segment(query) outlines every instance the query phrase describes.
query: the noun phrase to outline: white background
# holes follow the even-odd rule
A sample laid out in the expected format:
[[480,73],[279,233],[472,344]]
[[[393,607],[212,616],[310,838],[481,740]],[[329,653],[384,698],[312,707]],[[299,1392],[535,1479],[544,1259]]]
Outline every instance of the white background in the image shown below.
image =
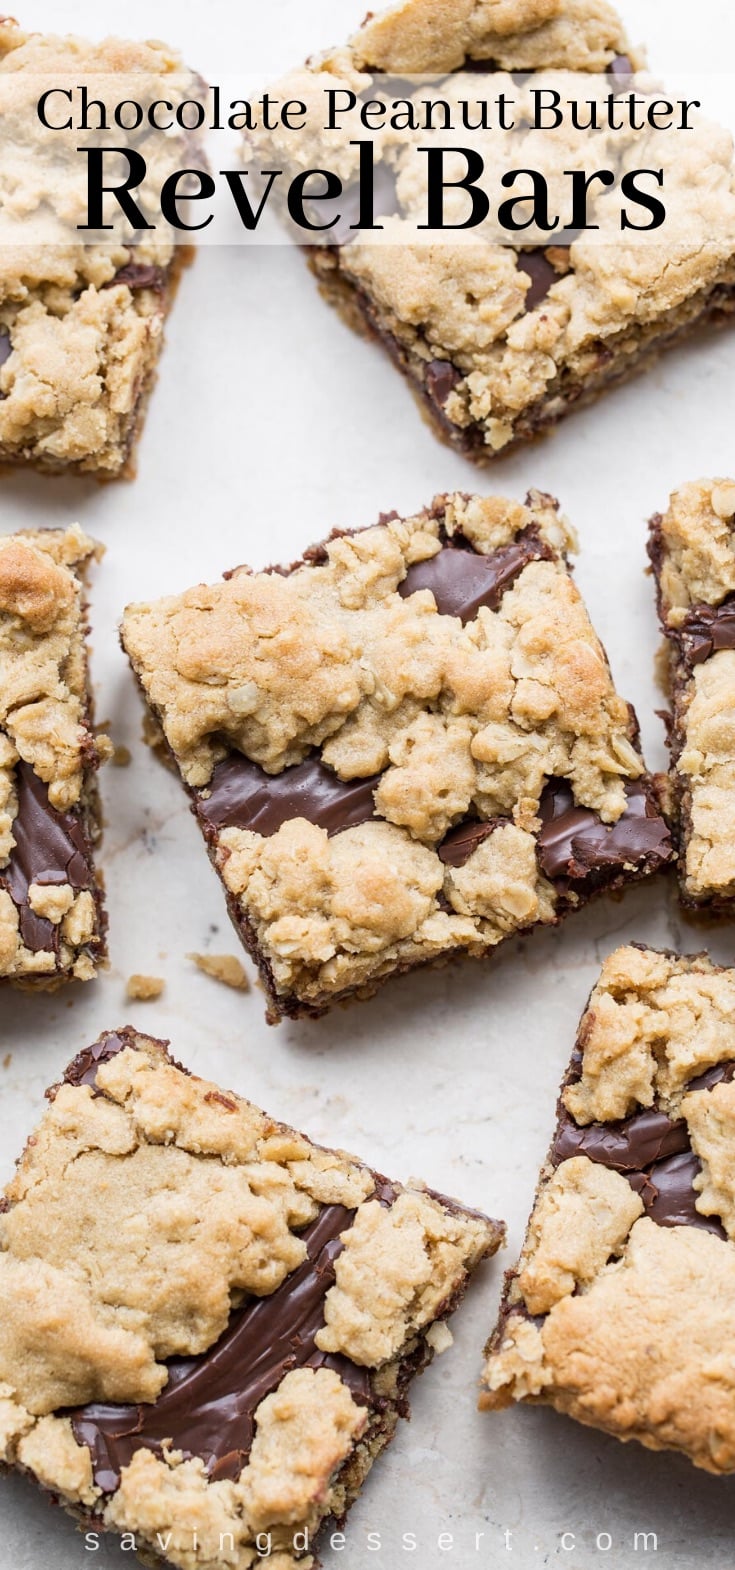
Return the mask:
[[[580,533],[578,576],[622,691],[638,708],[648,760],[659,767],[664,757],[652,663],[657,640],[651,581],[645,577],[645,520],[687,478],[735,471],[733,416],[734,333],[715,335],[668,355],[653,372],[570,419],[553,436],[482,473],[441,447],[421,421],[407,389],[378,349],[353,337],[321,301],[299,254],[209,248],[182,280],[132,484],[106,485],[7,473],[0,481],[0,530],[80,522],[108,548],[91,590],[98,714],[134,755],[129,769],[106,769],[102,782],[107,828],[101,861],[108,885],[112,970],[98,983],[43,999],[3,992],[0,1001],[0,1179],[10,1177],[13,1159],[43,1108],[43,1089],[86,1042],[127,1020],[172,1041],[176,1057],[325,1141],[341,1143],[399,1179],[414,1174],[510,1222],[509,1264],[519,1242],[552,1125],[556,1091],[579,1016],[603,955],[624,939],[709,948],[720,961],[734,957],[731,929],[702,933],[684,923],[664,880],[595,906],[558,932],[507,945],[492,964],[466,963],[394,982],[376,999],[316,1022],[265,1027],[261,993],[233,994],[196,972],[184,957],[190,950],[236,951],[220,891],[178,784],[148,754],[140,739],[141,710],[115,634],[125,602],[183,588],[240,562],[288,560],[336,525],[370,525],[382,509],[412,510],[447,488],[496,490],[521,498],[531,484],[556,493]],[[733,1483],[698,1474],[684,1460],[625,1447],[541,1408],[480,1417],[474,1408],[482,1345],[493,1324],[502,1274],[497,1259],[479,1279],[455,1325],[457,1344],[415,1387],[413,1416],[376,1469],[349,1521],[347,1550],[325,1555],[327,1570],[443,1566],[594,1567],[731,1565]],[[128,0],[122,9],[106,0],[28,0],[27,27],[165,37],[211,80],[262,69],[263,79],[344,36],[361,19],[366,0],[245,0]],[[661,72],[726,70],[735,53],[735,12],[727,0],[626,0],[619,8]],[[119,1569],[133,1560],[111,1542],[91,1555],[68,1520],[20,1479],[0,1488],[0,1566]],[[166,994],[157,1004],[127,1004],[124,979],[138,969],[166,977]],[[635,1531],[658,1533],[658,1553],[633,1551]],[[403,1531],[418,1535],[416,1554],[400,1548]],[[368,1550],[367,1532],[382,1533],[381,1551]],[[440,1531],[455,1535],[453,1549],[436,1546]]]

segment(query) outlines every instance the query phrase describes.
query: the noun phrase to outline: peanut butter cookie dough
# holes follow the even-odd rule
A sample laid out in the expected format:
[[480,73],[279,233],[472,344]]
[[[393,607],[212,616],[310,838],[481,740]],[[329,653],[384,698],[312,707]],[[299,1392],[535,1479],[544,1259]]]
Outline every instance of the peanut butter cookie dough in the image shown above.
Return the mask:
[[105,1035],[73,1061],[18,1165],[0,1213],[0,1458],[32,1476],[90,1530],[130,1534],[141,1557],[184,1570],[247,1569],[259,1562],[266,1537],[279,1570],[314,1566],[313,1543],[326,1517],[343,1518],[407,1407],[408,1383],[452,1340],[444,1323],[458,1305],[474,1268],[503,1242],[504,1226],[423,1187],[394,1185],[342,1151],[325,1150],[241,1099],[189,1074],[171,1060],[164,1044],[128,1028]]
[[87,654],[84,574],[100,549],[76,527],[63,531],[27,532],[0,538],[0,979],[31,987],[51,987],[69,979],[91,980],[105,956],[105,917],[101,889],[94,870],[94,846],[100,835],[96,772],[111,750],[108,741],[94,734]]
[[487,1349],[482,1406],[499,1409],[515,1401],[539,1401],[625,1440],[636,1439],[649,1449],[678,1449],[700,1467],[715,1473],[735,1472],[735,1369],[730,1351],[735,1325],[735,1079],[735,971],[717,968],[704,956],[684,958],[631,945],[617,950],[606,961],[581,1022],[575,1051],[560,1097],[557,1126],[518,1265],[508,1275],[499,1323]]
[[615,689],[609,667],[567,566],[568,531],[552,498],[534,491],[523,505],[505,499],[446,495],[412,518],[386,515],[375,528],[336,533],[289,568],[255,573],[241,566],[216,584],[126,610],[121,637],[145,696],[178,767],[226,891],[231,918],[260,968],[271,1017],[317,1015],[340,999],[368,994],[389,975],[463,951],[484,956],[510,934],[555,921],[599,890],[615,888],[658,869],[671,858],[670,836],[639,750],[635,715]]
[[[310,233],[306,253],[323,293],[353,327],[378,339],[407,378],[437,434],[480,464],[559,421],[567,412],[648,363],[654,353],[702,323],[731,321],[735,309],[735,192],[730,135],[713,124],[631,131],[597,130],[596,168],[622,162],[632,170],[665,168],[666,222],[652,237],[637,212],[624,233],[609,190],[596,204],[587,229],[571,225],[565,178],[592,143],[571,144],[566,127],[551,132],[540,148],[532,95],[548,88],[609,107],[640,89],[635,73],[644,60],[628,43],[619,18],[605,0],[402,0],[383,13],[371,14],[345,46],[315,57],[273,88],[280,100],[298,99],[312,109],[297,164],[333,170],[342,182],[341,198],[315,204],[316,230],[339,213],[339,222],[323,239]],[[450,191],[449,233],[418,233],[427,228],[426,173],[417,153],[427,128],[404,131],[372,118],[375,166],[373,216],[380,234],[355,229],[361,209],[359,183],[361,144],[370,132],[337,115],[327,134],[318,134],[330,92],[335,104],[412,101],[419,126],[425,101],[473,106],[472,130],[434,137],[457,153],[469,143],[485,162],[485,180],[502,191],[503,171],[540,171],[554,196],[548,217],[557,221],[544,245],[542,233],[505,232],[494,222],[467,230],[467,192]],[[294,135],[279,129],[247,135],[247,156],[279,169],[295,166]],[[478,129],[477,95],[495,105],[503,95],[516,107],[510,125]],[[446,180],[464,178],[467,161],[457,160]]]
[[[104,97],[117,81],[120,97],[178,100],[193,92],[197,80],[162,43],[132,43],[111,37],[101,43],[24,32],[11,17],[0,18],[0,94],[5,132],[2,151],[5,225],[17,218],[17,237],[4,229],[0,253],[0,464],[21,464],[52,472],[84,472],[106,479],[129,472],[163,341],[163,326],[188,250],[161,237],[160,213],[156,235],[130,228],[119,209],[106,215],[108,231],[86,245],[78,230],[86,220],[86,167],[79,133],[63,129],[70,103],[58,95],[83,82],[93,99],[96,80]],[[156,171],[183,161],[184,133],[167,137],[151,130],[145,151]],[[87,139],[93,142],[131,145],[131,137],[113,129]],[[48,121],[59,129],[42,132],[36,107],[45,90],[49,92]],[[20,186],[24,204],[15,212],[13,197]],[[36,224],[42,225],[42,240],[34,239]]]
[[681,897],[687,908],[728,916],[735,910],[735,480],[715,479],[686,484],[671,496],[669,509],[651,520],[649,550],[657,582],[659,614],[668,649],[669,686],[673,712],[669,730],[672,784],[676,809]]

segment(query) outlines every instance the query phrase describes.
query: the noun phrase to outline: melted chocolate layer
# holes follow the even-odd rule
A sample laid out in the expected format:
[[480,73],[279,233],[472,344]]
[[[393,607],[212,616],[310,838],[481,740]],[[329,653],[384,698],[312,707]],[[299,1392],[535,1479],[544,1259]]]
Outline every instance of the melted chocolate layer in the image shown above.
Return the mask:
[[692,1092],[700,1090],[710,1090],[720,1083],[731,1083],[735,1075],[735,1061],[726,1061],[712,1067],[687,1082],[687,1092]]
[[644,865],[654,868],[667,862],[673,853],[669,829],[651,797],[649,788],[643,780],[626,784],[627,808],[615,825],[606,825],[594,811],[576,805],[571,787],[566,780],[556,779],[548,782],[543,793],[539,810],[542,827],[537,839],[539,863],[544,874],[551,880],[563,879],[582,886],[593,887],[600,878],[618,870]]
[[[672,1120],[662,1111],[652,1108],[618,1121],[580,1126],[566,1109],[562,1110],[550,1156],[553,1167],[578,1154],[623,1174],[641,1197],[647,1215],[660,1226],[692,1225],[707,1230],[724,1239],[727,1235],[719,1220],[701,1215],[696,1208],[697,1193],[693,1183],[702,1170],[700,1161],[692,1150],[688,1128],[685,1119]],[[687,1091],[710,1090],[718,1083],[732,1080],[735,1075],[735,1064],[729,1062],[713,1066],[687,1083]]]
[[[646,784],[635,782],[626,786],[629,807],[615,826],[606,825],[594,811],[576,806],[570,785],[563,779],[551,779],[543,789],[539,810],[542,826],[537,838],[539,865],[549,879],[593,887],[626,868],[648,862],[653,866],[668,860],[671,853],[670,835],[663,819],[651,801]],[[469,818],[453,828],[437,848],[441,861],[454,867],[462,867],[482,841],[507,819],[495,818],[484,822]]]
[[660,1226],[690,1225],[709,1231],[724,1239],[728,1237],[719,1220],[701,1215],[696,1208],[697,1193],[693,1185],[701,1170],[701,1164],[694,1152],[689,1149],[655,1163],[645,1172],[627,1174],[632,1187],[640,1194],[647,1215]]
[[457,868],[462,867],[477,848],[493,831],[500,821],[496,819],[485,822],[474,820],[464,822],[451,830],[437,847],[437,853],[444,864]]
[[26,762],[20,761],[16,770],[18,809],[13,824],[14,845],[8,865],[0,873],[0,887],[9,893],[18,911],[21,939],[30,951],[59,951],[59,926],[35,914],[28,903],[28,888],[33,883],[45,886],[71,885],[75,893],[93,888],[94,882],[89,850],[80,817],[75,812],[60,812],[50,804],[47,787]]
[[691,1150],[688,1131],[685,1120],[672,1121],[662,1112],[652,1109],[623,1120],[606,1124],[595,1123],[579,1127],[569,1114],[565,1114],[557,1131],[551,1157],[554,1165],[577,1155],[584,1155],[595,1162],[623,1173],[636,1172],[663,1158]]
[[334,1265],[342,1247],[338,1235],[350,1226],[355,1213],[339,1205],[328,1205],[303,1235],[308,1249],[304,1263],[287,1277],[279,1289],[265,1298],[253,1299],[233,1314],[227,1329],[214,1346],[201,1356],[170,1360],[168,1383],[156,1403],[129,1406],[95,1403],[73,1411],[71,1418],[76,1440],[91,1450],[95,1482],[108,1494],[118,1486],[121,1472],[141,1446],[161,1455],[166,1440],[187,1457],[198,1456],[205,1462],[210,1479],[237,1478],[245,1465],[253,1442],[255,1409],[292,1369],[306,1366],[334,1368],[359,1403],[366,1404],[371,1400],[370,1372],[343,1357],[320,1353],[314,1339],[324,1323],[324,1299],[335,1278]]
[[678,634],[684,655],[690,665],[694,666],[709,659],[714,652],[735,648],[735,594],[730,594],[718,607],[702,604],[697,605],[689,613]]
[[534,526],[530,526],[508,544],[484,556],[465,545],[446,544],[434,557],[411,565],[397,592],[405,598],[420,590],[428,589],[433,593],[439,613],[458,617],[465,623],[473,619],[482,606],[497,610],[504,593],[531,561],[551,559],[551,553]]
[[252,830],[264,836],[273,835],[286,821],[301,817],[333,834],[368,821],[375,816],[373,793],[381,776],[344,782],[315,756],[276,775],[269,775],[263,769],[240,754],[232,754],[217,765],[206,792],[197,792],[194,809],[203,824],[217,831],[230,827]]
[[95,1086],[99,1066],[109,1060],[128,1045],[134,1045],[134,1032],[129,1028],[120,1032],[110,1032],[95,1043],[78,1054],[66,1070],[63,1081],[76,1087],[84,1085]]

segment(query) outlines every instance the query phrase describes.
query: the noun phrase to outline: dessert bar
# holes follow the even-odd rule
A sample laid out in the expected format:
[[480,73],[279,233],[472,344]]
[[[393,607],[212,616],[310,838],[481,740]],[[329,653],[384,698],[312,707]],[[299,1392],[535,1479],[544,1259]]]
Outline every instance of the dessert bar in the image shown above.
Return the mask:
[[86,644],[85,570],[100,549],[77,528],[21,533],[0,538],[0,978],[26,986],[49,987],[70,979],[90,980],[105,957],[105,917],[101,890],[94,868],[94,847],[100,833],[96,771],[109,752],[109,742],[94,734]]
[[[590,133],[570,149],[569,130],[531,131],[535,91],[558,91],[559,100],[598,102],[652,91],[635,72],[644,60],[629,44],[617,14],[604,0],[525,0],[525,4],[403,0],[383,13],[370,14],[346,46],[316,56],[275,86],[279,100],[300,99],[311,111],[303,141],[282,131],[247,136],[249,157],[256,166],[335,169],[344,187],[341,198],[315,204],[314,229],[334,223],[328,234],[309,233],[305,251],[325,296],[352,326],[378,339],[407,378],[436,433],[481,464],[555,423],[570,410],[647,363],[655,352],[703,323],[731,321],[735,309],[735,187],[730,136],[699,120],[684,133],[671,129],[601,138],[598,164],[617,160],[629,173],[660,170],[665,197],[663,226],[648,234],[649,213],[631,209],[624,234],[620,205],[607,188],[580,230],[570,222],[568,198],[556,200],[572,164],[584,169]],[[469,229],[467,193],[453,191],[447,231],[427,233],[425,143],[484,159],[497,184],[503,169],[526,175],[542,168],[549,183],[555,227],[543,245],[543,226],[527,234],[529,219],[513,233],[489,220]],[[416,124],[421,126],[423,106],[438,94],[442,103],[470,103],[477,128],[480,102],[513,104],[512,129],[448,135],[391,130],[389,120],[373,118],[373,233],[356,227],[362,210],[359,186],[365,130],[348,121],[320,135],[329,102],[413,104]],[[450,185],[466,175],[467,161],[457,158],[445,174]],[[528,177],[513,189],[529,192]]]
[[681,897],[687,907],[717,915],[732,914],[735,901],[735,480],[717,479],[684,485],[671,496],[668,511],[651,519],[649,549],[657,584],[659,614],[668,649],[668,682],[672,711],[669,723],[672,786],[678,842]]
[[580,1421],[653,1449],[675,1449],[712,1473],[735,1471],[735,1375],[730,1351],[735,1323],[735,971],[717,968],[704,956],[685,958],[632,945],[615,951],[606,961],[581,1022],[575,1050],[559,1101],[557,1127],[541,1177],[519,1264],[508,1275],[499,1323],[489,1345],[481,1405],[497,1409],[515,1401],[545,1402]]
[[591,896],[657,870],[672,858],[670,835],[639,751],[635,715],[615,690],[610,670],[566,563],[569,535],[552,498],[533,491],[524,506],[504,499],[445,495],[411,518],[388,514],[372,529],[337,532],[290,567],[257,573],[241,566],[217,583],[126,610],[123,644],[190,796],[239,933],[260,967],[271,1017],[321,1013],[337,1000],[372,992],[384,977],[458,953],[487,954],[508,935],[557,920]]
[[73,1061],[18,1165],[0,1210],[0,1457],[36,1480],[92,1533],[115,1532],[148,1563],[206,1570],[221,1564],[246,1570],[267,1554],[283,1569],[314,1566],[313,1546],[323,1520],[343,1518],[408,1405],[408,1384],[452,1339],[445,1322],[458,1305],[474,1268],[503,1242],[504,1226],[423,1187],[394,1184],[343,1152],[323,1148],[234,1095],[188,1073],[170,1058],[166,1045],[127,1028],[107,1034]]
[[[149,230],[132,229],[116,203],[111,202],[104,230],[85,237],[87,169],[85,147],[100,144],[147,146],[142,132],[133,138],[117,128],[102,136],[95,128],[100,109],[91,108],[88,136],[73,130],[69,109],[72,90],[84,83],[90,99],[103,106],[116,82],[119,97],[174,103],[193,94],[197,80],[162,43],[133,43],[111,37],[100,43],[24,32],[11,17],[0,18],[0,102],[4,122],[10,126],[5,154],[23,161],[4,172],[10,191],[22,184],[23,208],[3,208],[4,226],[17,219],[17,230],[5,232],[0,247],[0,463],[29,465],[49,472],[88,472],[104,479],[131,472],[134,450],[163,342],[163,326],[187,252],[150,215]],[[148,131],[147,153],[154,168],[175,169],[192,134]],[[42,130],[37,107],[46,93],[46,130]]]

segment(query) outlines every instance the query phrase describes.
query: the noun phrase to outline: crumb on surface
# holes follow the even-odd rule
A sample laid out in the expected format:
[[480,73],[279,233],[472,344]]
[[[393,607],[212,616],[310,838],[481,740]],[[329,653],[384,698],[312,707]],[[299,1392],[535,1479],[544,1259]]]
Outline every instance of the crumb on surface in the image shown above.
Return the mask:
[[159,755],[165,762],[168,758],[168,751],[163,730],[158,721],[149,711],[145,711],[142,720],[141,734],[144,745]]
[[200,970],[215,980],[235,990],[249,991],[249,981],[243,965],[236,956],[228,954],[205,954],[193,952],[186,956]]
[[132,755],[129,748],[124,745],[115,745],[113,748],[111,761],[115,767],[127,767],[131,763]]
[[444,1321],[438,1321],[429,1328],[426,1334],[426,1338],[435,1355],[440,1355],[446,1351],[453,1345],[454,1339],[452,1332]]
[[140,1001],[152,1001],[160,997],[165,987],[165,982],[163,978],[134,972],[128,979],[126,990],[128,999]]

